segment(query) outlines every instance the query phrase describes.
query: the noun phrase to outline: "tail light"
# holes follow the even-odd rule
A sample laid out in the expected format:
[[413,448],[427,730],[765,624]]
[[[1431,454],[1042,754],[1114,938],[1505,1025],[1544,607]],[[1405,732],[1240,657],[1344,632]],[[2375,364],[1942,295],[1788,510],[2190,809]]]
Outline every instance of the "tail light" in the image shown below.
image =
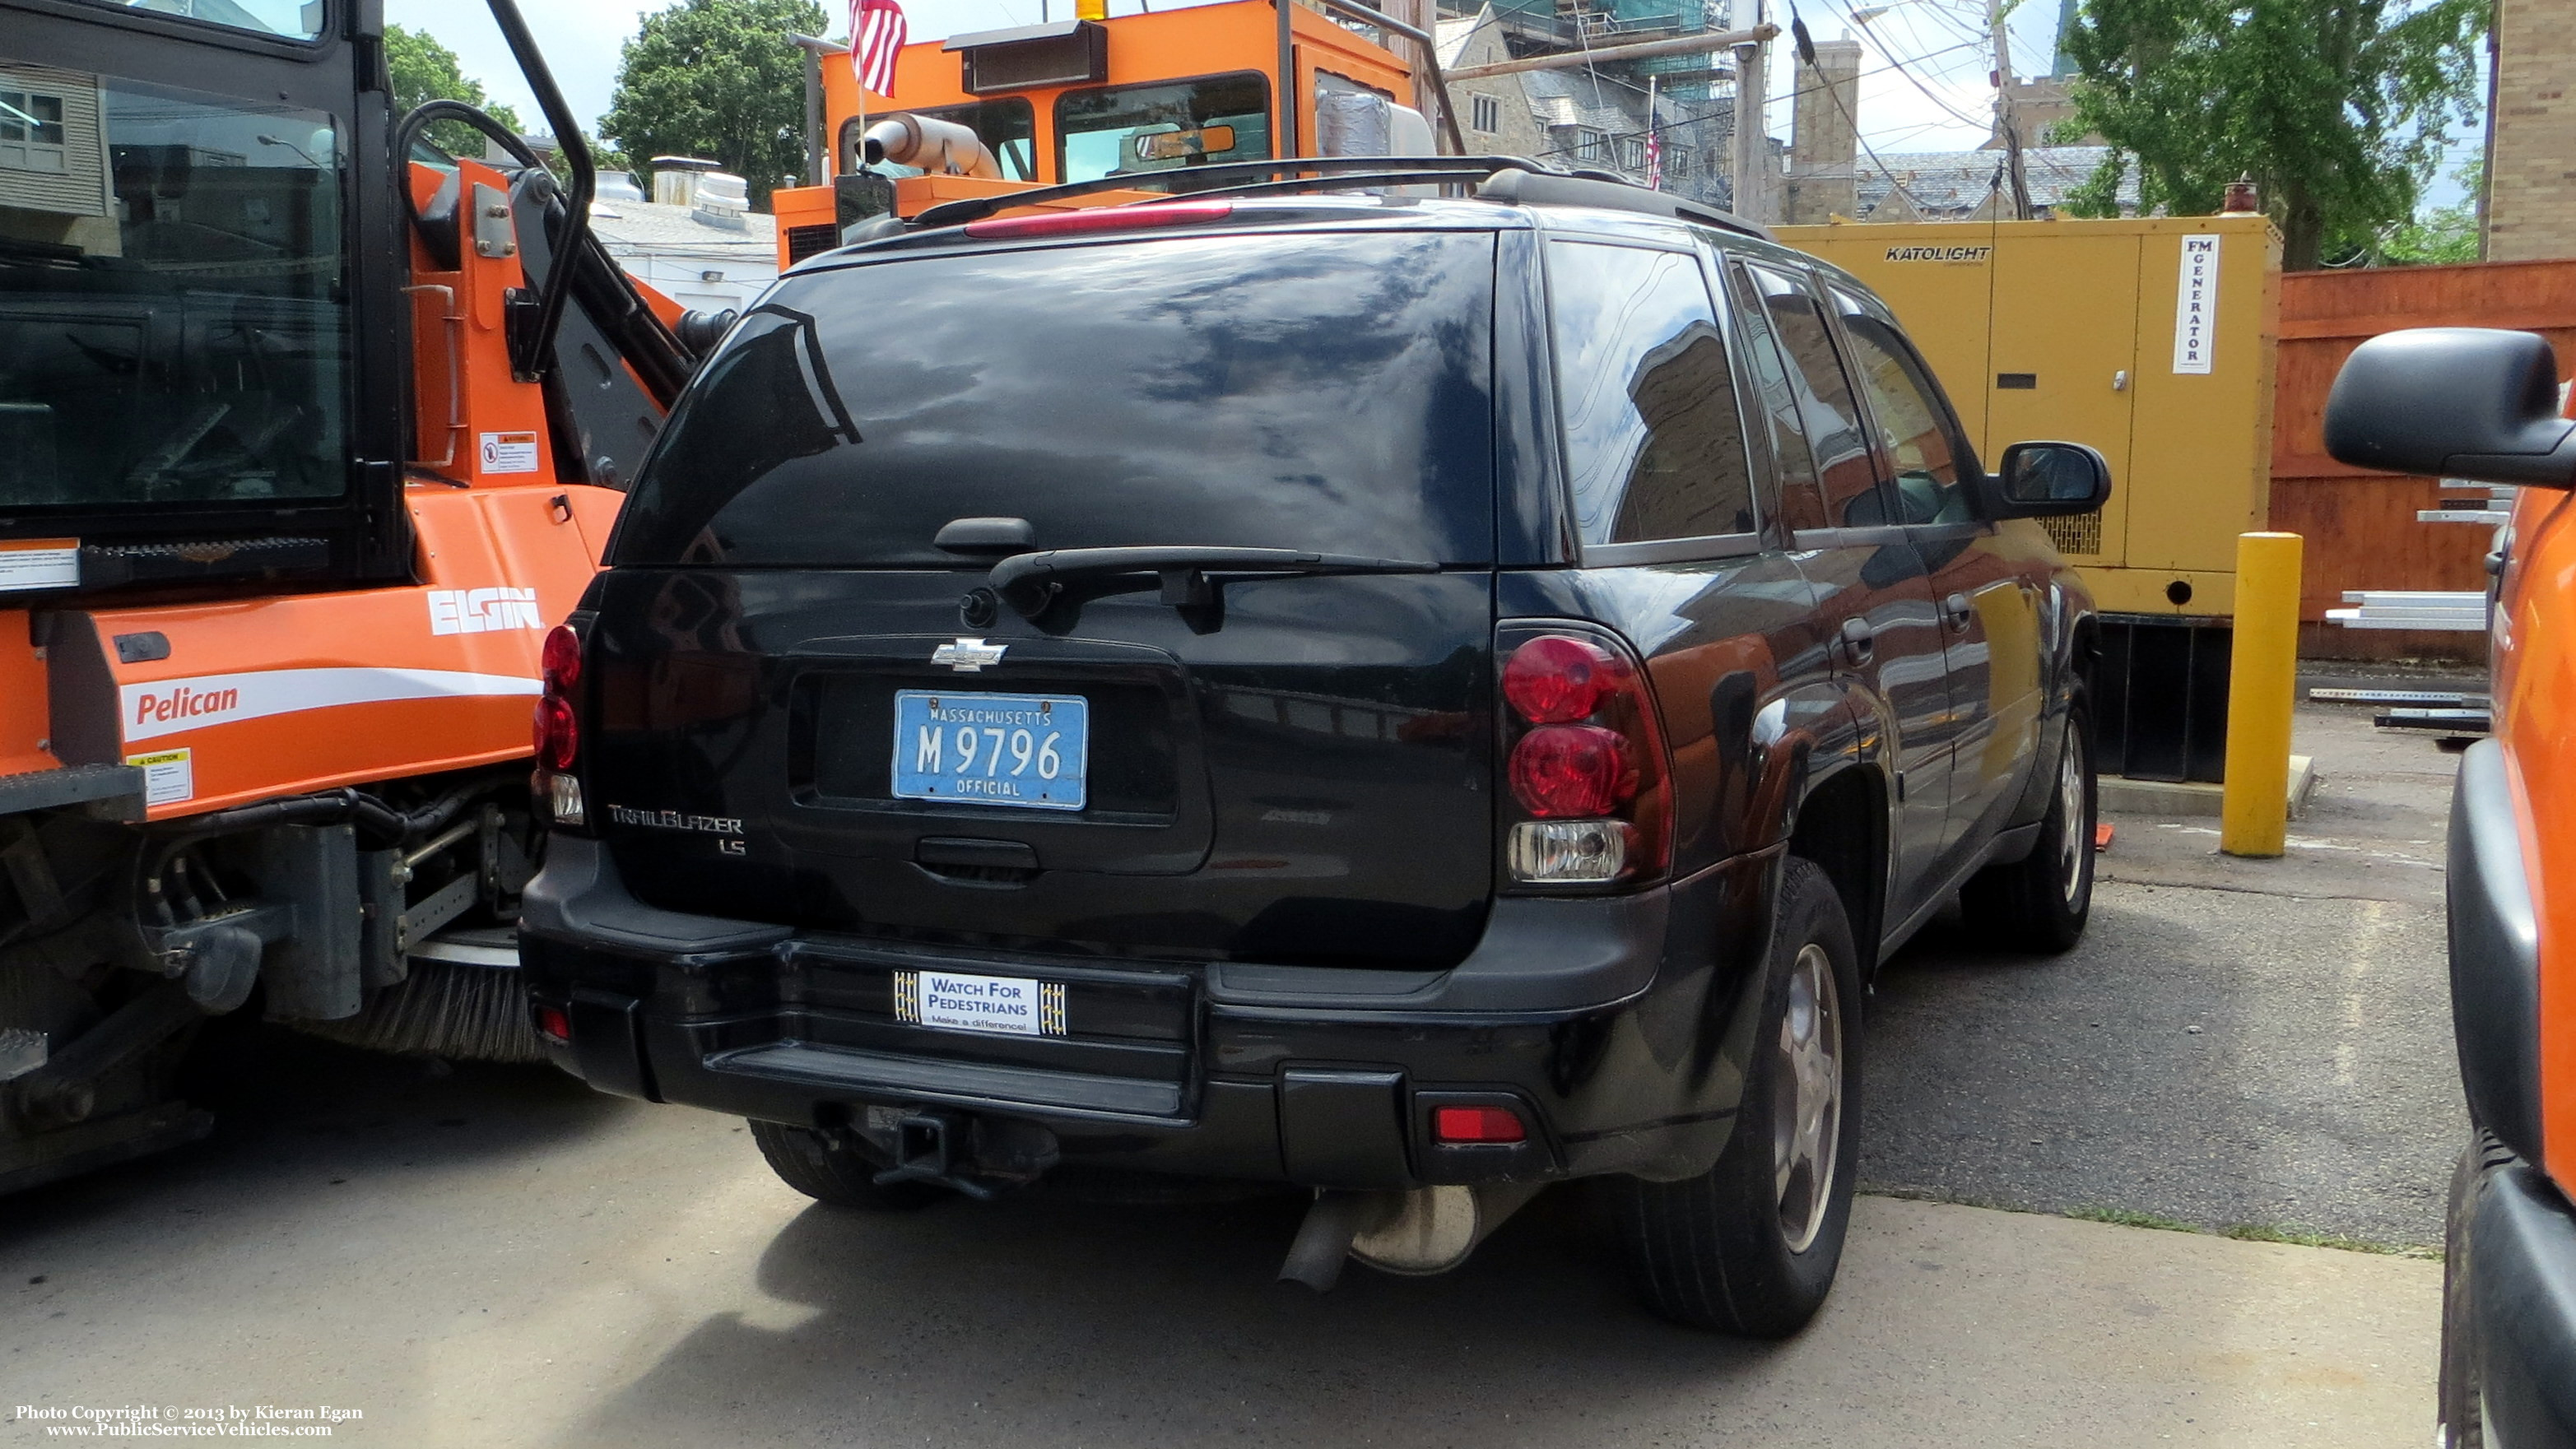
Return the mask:
[[1513,812],[1505,841],[1506,868],[1515,884],[1549,886],[1625,884],[1652,877],[1667,865],[1671,830],[1668,772],[1660,725],[1642,670],[1626,648],[1608,637],[1562,629],[1544,631],[1505,630],[1501,690],[1505,707],[1505,770]]
[[542,696],[537,703],[533,729],[535,751],[539,762],[550,770],[569,771],[577,755],[579,740],[579,726],[571,704],[560,695],[549,693]]
[[538,767],[535,786],[555,826],[585,826],[586,814],[579,778],[573,771],[580,754],[580,721],[575,707],[582,673],[582,643],[579,633],[569,624],[556,627],[547,636],[541,649],[542,692],[535,705],[531,738]]

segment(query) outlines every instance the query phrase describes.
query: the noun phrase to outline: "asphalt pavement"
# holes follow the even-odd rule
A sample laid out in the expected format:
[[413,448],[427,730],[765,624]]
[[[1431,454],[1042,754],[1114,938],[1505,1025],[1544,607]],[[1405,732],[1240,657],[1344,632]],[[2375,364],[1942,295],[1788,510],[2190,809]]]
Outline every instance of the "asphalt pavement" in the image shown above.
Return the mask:
[[217,1138],[187,1153],[13,1199],[0,1231],[0,1442],[54,1442],[16,1407],[347,1411],[333,1442],[425,1449],[501,1446],[1118,1446],[1633,1446],[1822,1443],[1919,1446],[2418,1445],[2429,1423],[2438,1264],[1875,1197],[1861,1199],[1837,1294],[1807,1333],[1787,1345],[1753,1345],[1670,1327],[1635,1305],[1576,1191],[1545,1194],[1452,1275],[1405,1280],[1354,1267],[1330,1296],[1271,1281],[1300,1211],[1289,1197],[1207,1206],[1118,1207],[1033,1196],[882,1217],[817,1207],[775,1181],[736,1121],[605,1098],[539,1071],[465,1067],[445,1076],[276,1033],[248,1039]]
[[2246,861],[2218,855],[2216,819],[2115,818],[2087,938],[2063,958],[2014,957],[1981,950],[1965,921],[1939,924],[1887,966],[1872,1001],[1862,1179],[1876,1190],[2045,1212],[2116,1209],[2216,1229],[2304,1230],[2395,1246],[2439,1245],[2450,1168],[2467,1135],[2450,1026],[2441,895],[2444,824],[2456,759],[2427,738],[2375,732],[2367,708],[2306,704],[2298,714],[2296,749],[2318,759],[2321,779],[2280,861]]
[[775,1181],[737,1121],[602,1097],[543,1069],[432,1068],[261,1028],[231,1033],[211,1062],[217,1134],[196,1148],[0,1201],[0,1418],[13,1442],[47,1437],[18,1407],[339,1411],[336,1440],[401,1446],[1458,1444],[2417,1445],[2430,1429],[2439,1263],[1992,1209],[2103,1210],[2202,1225],[2311,1229],[2400,1246],[2438,1241],[2441,1194],[2462,1127],[2441,983],[2440,844],[2451,759],[2423,741],[2373,735],[2363,714],[2310,708],[2299,728],[2325,779],[2282,862],[2219,858],[2209,821],[2118,820],[2088,941],[2061,959],[1996,956],[1952,922],[1892,962],[1870,1006],[1860,1204],[1838,1291],[1812,1329],[1788,1345],[1750,1345],[1671,1328],[1636,1307],[1579,1190],[1546,1193],[1450,1276],[1407,1281],[1354,1268],[1328,1297],[1270,1281],[1298,1218],[1293,1197],[1196,1206],[1119,1207],[1046,1194],[882,1218],[816,1207]]

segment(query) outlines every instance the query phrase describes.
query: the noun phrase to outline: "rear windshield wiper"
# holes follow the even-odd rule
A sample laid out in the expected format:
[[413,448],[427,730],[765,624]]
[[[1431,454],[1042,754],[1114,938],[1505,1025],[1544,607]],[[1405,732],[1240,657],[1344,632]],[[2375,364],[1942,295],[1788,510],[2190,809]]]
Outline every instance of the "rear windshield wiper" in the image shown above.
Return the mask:
[[1160,577],[1162,602],[1181,609],[1204,609],[1213,603],[1214,593],[1207,574],[1411,574],[1439,572],[1439,563],[1257,547],[1162,546],[1059,549],[1018,554],[1001,560],[990,570],[989,585],[1014,610],[1033,621],[1047,611],[1067,579],[1152,573]]

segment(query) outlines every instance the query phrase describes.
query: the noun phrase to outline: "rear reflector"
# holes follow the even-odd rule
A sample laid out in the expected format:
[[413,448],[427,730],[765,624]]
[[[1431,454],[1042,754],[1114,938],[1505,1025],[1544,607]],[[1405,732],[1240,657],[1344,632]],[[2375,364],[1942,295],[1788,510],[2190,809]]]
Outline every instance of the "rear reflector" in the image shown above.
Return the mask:
[[1444,1106],[1435,1109],[1433,1116],[1433,1137],[1436,1142],[1448,1144],[1516,1143],[1526,1140],[1526,1129],[1517,1114],[1507,1108],[1483,1106]]
[[1234,203],[1219,199],[1087,208],[1034,215],[992,218],[967,223],[964,229],[968,236],[984,239],[1020,239],[1206,223],[1224,219],[1232,213]]
[[559,1043],[569,1043],[570,1026],[567,1014],[560,1007],[540,1004],[534,1008],[535,1023],[540,1034],[552,1041]]

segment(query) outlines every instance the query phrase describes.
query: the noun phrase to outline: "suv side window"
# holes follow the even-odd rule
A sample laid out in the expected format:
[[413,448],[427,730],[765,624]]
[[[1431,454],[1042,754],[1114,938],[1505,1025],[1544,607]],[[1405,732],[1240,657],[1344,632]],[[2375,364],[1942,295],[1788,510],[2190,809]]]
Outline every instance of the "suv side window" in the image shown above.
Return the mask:
[[[1786,364],[1823,496],[1820,510],[1785,500],[1793,485],[1784,479],[1784,511],[1794,527],[1870,527],[1893,522],[1886,499],[1879,486],[1857,400],[1843,369],[1813,285],[1797,274],[1760,264],[1746,264],[1744,270]],[[1821,512],[1821,521],[1805,521]]]
[[1757,293],[1741,263],[1724,262],[1725,285],[1742,332],[1745,356],[1767,425],[1782,522],[1791,531],[1826,527],[1821,492],[1798,406],[1797,391],[1775,344]]
[[1831,290],[1850,342],[1851,363],[1867,399],[1881,446],[1893,468],[1901,521],[1911,524],[1970,522],[1975,518],[1971,502],[1961,486],[1962,467],[1974,468],[1973,456],[1949,418],[1947,407],[1926,369],[1889,314],[1837,286]]
[[1757,528],[1752,484],[1726,347],[1696,254],[1557,239],[1548,243],[1553,339],[1562,427],[1580,538],[1593,545],[1753,534]]

